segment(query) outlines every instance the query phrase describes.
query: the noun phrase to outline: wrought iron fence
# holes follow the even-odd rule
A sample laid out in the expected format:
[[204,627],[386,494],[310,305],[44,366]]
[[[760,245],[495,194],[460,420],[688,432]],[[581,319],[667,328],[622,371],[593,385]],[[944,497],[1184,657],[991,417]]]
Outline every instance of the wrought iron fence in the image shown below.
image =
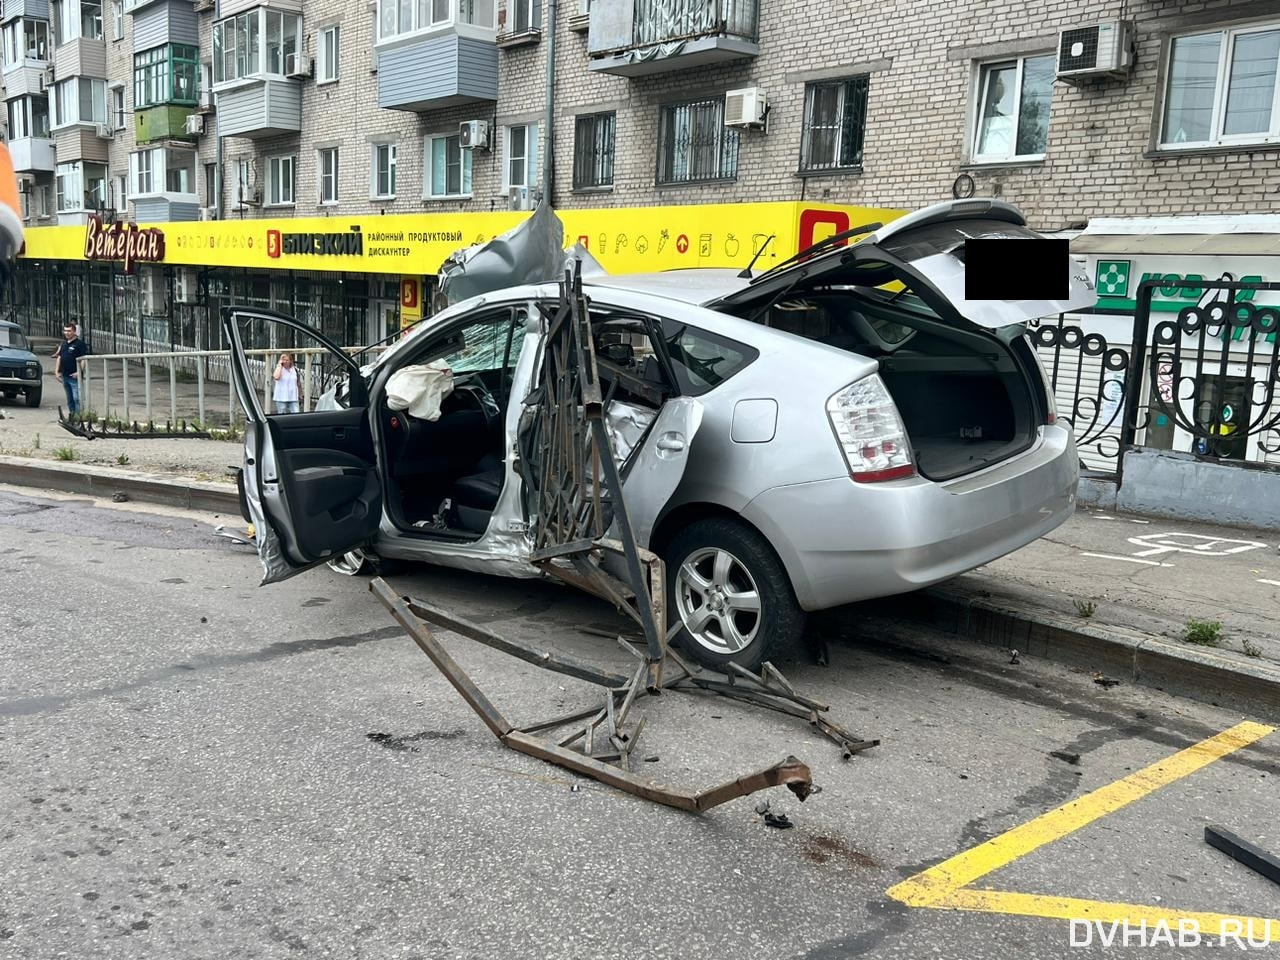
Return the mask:
[[[1235,280],[1225,277],[1214,280],[1145,280],[1138,289],[1128,343],[1111,343],[1101,331],[1086,332],[1079,320],[1063,317],[1039,323],[1030,331],[1059,405],[1059,417],[1072,423],[1083,465],[1101,474],[1121,478],[1124,450],[1135,445],[1171,449],[1189,439],[1192,454],[1226,461],[1280,463],[1280,306],[1254,303],[1257,292],[1280,290],[1280,283]],[[1200,292],[1199,302],[1181,308],[1175,316],[1152,323],[1152,300],[1157,289]]]

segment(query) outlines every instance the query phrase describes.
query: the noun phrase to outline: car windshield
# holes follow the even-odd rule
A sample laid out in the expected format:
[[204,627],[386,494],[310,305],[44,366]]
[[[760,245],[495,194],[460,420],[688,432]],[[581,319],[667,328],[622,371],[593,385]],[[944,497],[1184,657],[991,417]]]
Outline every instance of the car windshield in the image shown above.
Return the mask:
[[18,329],[14,327],[10,327],[0,326],[0,348],[7,348],[19,350],[29,350],[28,342],[22,332]]

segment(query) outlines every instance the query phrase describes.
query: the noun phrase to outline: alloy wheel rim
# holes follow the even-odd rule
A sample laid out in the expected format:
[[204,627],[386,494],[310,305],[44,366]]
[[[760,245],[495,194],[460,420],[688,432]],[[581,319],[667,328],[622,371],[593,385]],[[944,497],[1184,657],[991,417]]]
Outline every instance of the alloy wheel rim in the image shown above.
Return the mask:
[[367,558],[363,550],[357,549],[348,552],[329,561],[328,565],[335,571],[348,576],[358,575],[364,568]]
[[739,559],[724,548],[709,547],[692,552],[680,566],[677,574],[676,605],[684,627],[700,646],[721,655],[733,655],[748,647],[758,634],[762,623],[760,594],[754,579]]

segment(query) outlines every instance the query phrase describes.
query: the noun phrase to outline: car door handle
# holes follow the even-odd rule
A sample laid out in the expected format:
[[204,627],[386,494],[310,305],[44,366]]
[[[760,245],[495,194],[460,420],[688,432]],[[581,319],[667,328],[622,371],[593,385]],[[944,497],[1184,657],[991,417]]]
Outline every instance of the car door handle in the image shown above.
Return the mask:
[[683,451],[686,447],[686,442],[684,437],[678,433],[666,433],[658,438],[656,445],[659,450],[671,452],[676,452]]
[[334,427],[332,433],[334,441],[346,441],[347,432],[345,427]]

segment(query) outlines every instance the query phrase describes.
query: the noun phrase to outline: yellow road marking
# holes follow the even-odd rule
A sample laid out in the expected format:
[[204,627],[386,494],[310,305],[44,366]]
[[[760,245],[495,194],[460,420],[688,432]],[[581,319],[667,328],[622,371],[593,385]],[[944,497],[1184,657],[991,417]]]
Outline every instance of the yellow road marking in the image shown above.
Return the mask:
[[1206,934],[1238,930],[1237,923],[1252,924],[1259,935],[1280,943],[1280,921],[1203,912],[1179,912],[1165,908],[975,889],[968,885],[1024,856],[1197,771],[1211,763],[1252,744],[1275,731],[1275,727],[1245,721],[1240,724],[1077,799],[949,859],[888,889],[887,895],[912,907],[954,909],[1067,919],[1115,920],[1137,925],[1145,919],[1153,926],[1160,919],[1175,927],[1178,919],[1195,919]]

